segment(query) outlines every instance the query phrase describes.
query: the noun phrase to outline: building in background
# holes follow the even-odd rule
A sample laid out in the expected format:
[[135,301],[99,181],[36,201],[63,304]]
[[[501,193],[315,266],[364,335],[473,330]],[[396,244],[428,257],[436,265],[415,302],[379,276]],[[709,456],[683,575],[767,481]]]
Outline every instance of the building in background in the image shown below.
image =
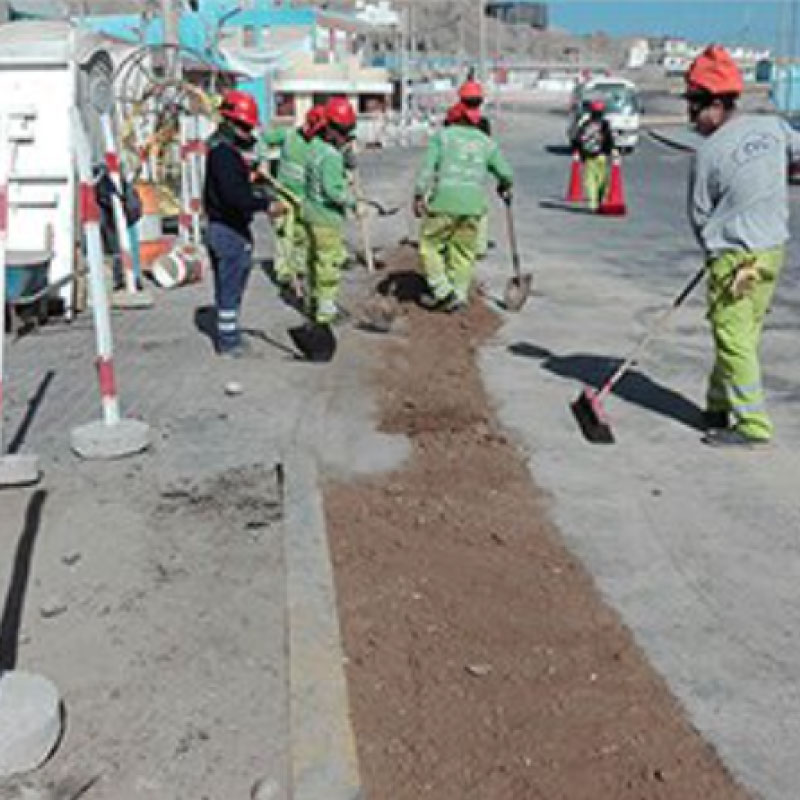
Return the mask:
[[548,27],[549,18],[547,4],[530,0],[489,0],[486,4],[486,14],[494,18],[509,23],[524,23],[538,29],[543,30]]

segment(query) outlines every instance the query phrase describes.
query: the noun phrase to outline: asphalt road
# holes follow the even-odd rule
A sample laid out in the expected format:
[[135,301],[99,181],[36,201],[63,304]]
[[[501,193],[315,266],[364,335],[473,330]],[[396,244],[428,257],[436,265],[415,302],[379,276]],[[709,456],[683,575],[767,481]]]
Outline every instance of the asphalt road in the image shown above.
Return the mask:
[[[688,155],[645,139],[624,167],[630,214],[621,220],[541,207],[541,199],[564,196],[569,165],[563,138],[563,117],[541,113],[507,121],[502,137],[518,175],[517,222],[524,266],[534,272],[536,293],[521,314],[512,315],[482,355],[482,369],[500,415],[527,454],[534,478],[552,496],[551,512],[570,547],[586,562],[604,596],[619,612],[699,728],[746,787],[766,800],[796,800],[800,741],[800,492],[800,370],[798,363],[800,292],[797,265],[800,230],[796,219],[787,266],[764,334],[763,361],[768,400],[776,425],[776,444],[767,452],[719,452],[700,443],[699,416],[712,355],[701,287],[675,316],[669,328],[606,402],[618,443],[608,447],[584,441],[568,407],[586,382],[599,382],[643,334],[657,312],[666,307],[702,262],[684,216]],[[503,242],[481,269],[494,297],[499,296],[510,262]],[[503,239],[499,218],[493,224],[494,236]],[[798,189],[792,189],[792,208],[800,202]]]

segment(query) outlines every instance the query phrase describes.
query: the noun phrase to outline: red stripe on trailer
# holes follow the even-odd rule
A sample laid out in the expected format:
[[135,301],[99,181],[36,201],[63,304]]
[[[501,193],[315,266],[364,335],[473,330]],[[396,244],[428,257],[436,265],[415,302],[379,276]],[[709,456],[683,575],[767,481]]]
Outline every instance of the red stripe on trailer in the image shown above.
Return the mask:
[[100,208],[97,202],[95,191],[92,185],[82,182],[79,186],[79,210],[81,222],[85,224],[90,223],[99,223],[101,218]]
[[105,162],[110,172],[116,174],[120,174],[120,162],[119,157],[115,152],[109,152],[105,154]]
[[108,398],[115,397],[117,393],[116,387],[114,367],[112,358],[97,357],[96,364],[100,393],[102,398]]
[[198,198],[191,198],[189,206],[192,213],[200,213],[201,209],[201,200]]
[[0,186],[0,232],[7,233],[9,220],[9,189],[8,185]]
[[191,226],[192,222],[192,218],[190,214],[185,213],[181,213],[178,218],[179,222],[179,227],[183,228]]

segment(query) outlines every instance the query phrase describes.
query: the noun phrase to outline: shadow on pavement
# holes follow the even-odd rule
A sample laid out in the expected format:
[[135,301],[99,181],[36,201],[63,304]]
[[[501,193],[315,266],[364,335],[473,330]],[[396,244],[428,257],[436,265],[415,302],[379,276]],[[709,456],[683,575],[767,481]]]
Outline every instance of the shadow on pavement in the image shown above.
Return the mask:
[[18,656],[19,634],[36,538],[40,529],[42,510],[47,495],[47,491],[39,489],[32,494],[26,510],[24,525],[17,547],[0,623],[0,672],[15,669]]
[[36,414],[43,401],[50,384],[55,376],[55,370],[48,370],[38,387],[36,392],[33,397],[29,400],[25,415],[13,437],[9,443],[7,449],[10,454],[16,454],[24,442],[31,425]]
[[208,338],[213,348],[216,348],[216,310],[215,306],[204,305],[196,308],[194,314],[194,323],[197,330]]
[[560,144],[558,145],[546,145],[544,149],[547,153],[555,155],[564,156],[572,155],[573,149],[570,145],[564,144]]
[[403,270],[388,275],[379,282],[376,288],[376,292],[381,295],[394,297],[401,303],[406,302],[419,303],[420,297],[427,292],[427,284],[423,275],[413,270]]
[[[657,383],[639,371],[632,369],[621,379],[612,392],[627,401],[664,416],[675,420],[695,430],[703,431],[702,409],[679,393]],[[518,342],[509,346],[509,351],[517,356],[540,360],[542,368],[561,377],[576,379],[595,388],[599,388],[617,366],[623,363],[621,359],[589,354],[556,355],[546,349],[527,342]]]

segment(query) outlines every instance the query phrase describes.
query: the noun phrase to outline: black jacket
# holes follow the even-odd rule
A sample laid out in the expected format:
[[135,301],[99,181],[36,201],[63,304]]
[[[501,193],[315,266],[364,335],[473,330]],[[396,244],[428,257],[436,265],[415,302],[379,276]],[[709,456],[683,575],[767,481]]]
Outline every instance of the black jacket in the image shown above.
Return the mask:
[[204,193],[204,204],[209,221],[225,224],[247,239],[252,240],[250,228],[254,214],[259,211],[267,211],[275,197],[265,190],[254,191],[250,178],[250,171],[246,161],[239,149],[224,137],[218,137],[212,144],[207,157]]

